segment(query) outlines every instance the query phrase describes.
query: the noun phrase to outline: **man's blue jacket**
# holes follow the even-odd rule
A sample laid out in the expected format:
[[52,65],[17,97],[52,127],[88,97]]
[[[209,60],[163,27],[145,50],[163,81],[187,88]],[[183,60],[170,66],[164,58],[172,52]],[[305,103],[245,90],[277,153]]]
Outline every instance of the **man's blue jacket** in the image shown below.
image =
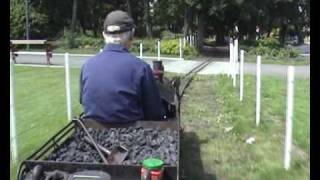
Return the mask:
[[92,58],[88,59],[82,67],[80,77],[80,103],[82,104],[84,111],[84,118],[99,120],[108,123],[125,123],[140,120],[156,120],[163,119],[164,113],[164,109],[161,102],[160,94],[151,69],[149,65],[132,54],[123,46],[116,44],[107,44],[103,51]]

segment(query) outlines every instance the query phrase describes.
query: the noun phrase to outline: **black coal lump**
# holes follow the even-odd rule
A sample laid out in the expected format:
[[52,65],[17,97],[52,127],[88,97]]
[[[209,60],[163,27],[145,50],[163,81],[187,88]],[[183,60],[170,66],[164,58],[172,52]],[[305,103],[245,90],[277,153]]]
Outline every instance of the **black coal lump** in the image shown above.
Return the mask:
[[[104,129],[100,130],[89,128],[89,132],[90,134],[96,142],[110,150],[111,150],[120,145],[125,146],[129,151],[129,157],[121,164],[134,165],[140,165],[144,159],[152,157],[155,158],[159,158],[163,160],[165,164],[174,165],[177,163],[178,155],[178,131],[169,129],[151,128],[144,128],[140,126],[135,127]],[[47,158],[48,160],[57,161],[81,162],[100,163],[103,161],[102,160],[95,148],[83,140],[86,134],[83,130],[79,128],[67,139],[61,147],[53,151]]]

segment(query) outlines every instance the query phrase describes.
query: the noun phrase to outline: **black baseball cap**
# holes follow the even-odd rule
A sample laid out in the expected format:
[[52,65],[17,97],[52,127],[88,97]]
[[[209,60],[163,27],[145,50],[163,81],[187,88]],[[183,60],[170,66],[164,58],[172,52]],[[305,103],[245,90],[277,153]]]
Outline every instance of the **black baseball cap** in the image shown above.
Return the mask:
[[110,34],[119,33],[129,31],[134,28],[136,27],[133,20],[129,15],[128,13],[120,10],[116,10],[111,12],[106,16],[104,23],[104,32]]

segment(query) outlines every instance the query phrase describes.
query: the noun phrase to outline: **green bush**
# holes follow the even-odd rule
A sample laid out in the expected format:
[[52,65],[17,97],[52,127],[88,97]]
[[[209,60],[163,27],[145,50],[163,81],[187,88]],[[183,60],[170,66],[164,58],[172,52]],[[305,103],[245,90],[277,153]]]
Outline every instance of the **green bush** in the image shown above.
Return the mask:
[[136,53],[140,52],[140,43],[143,43],[143,53],[147,52],[151,53],[155,53],[157,48],[156,40],[152,39],[141,39],[139,40],[134,40],[132,43],[130,50],[132,52],[136,52]]
[[74,37],[76,38],[72,38],[70,32],[66,32],[64,36],[60,39],[60,46],[64,47],[79,48],[99,48],[103,47],[104,43],[103,39],[102,37],[98,38],[83,35],[75,34]]
[[298,57],[300,53],[301,53],[299,49],[293,48],[289,48],[289,57],[292,58]]
[[273,50],[270,48],[266,46],[259,45],[258,47],[253,48],[249,50],[249,54],[258,55],[264,56],[265,55],[271,54],[272,51],[276,51],[274,50]]
[[176,38],[176,34],[173,33],[167,30],[163,31],[162,30],[161,35],[162,39],[175,39]]
[[281,47],[279,41],[276,39],[272,37],[270,37],[266,38],[260,39],[257,41],[258,45],[259,46],[263,46],[275,49],[279,49]]
[[[136,40],[132,42],[132,45],[129,51],[139,53],[140,51],[140,43],[143,43],[143,53],[147,53],[145,52],[152,53],[157,53],[157,40],[153,39],[149,40],[148,39],[144,39],[140,40]],[[180,56],[179,55],[179,39],[173,39],[167,40],[165,39],[161,41],[161,54],[174,55]],[[196,56],[199,54],[194,46],[189,46],[186,42],[186,45],[183,51],[184,55],[189,56]]]
[[281,58],[285,59],[289,58],[289,51],[286,49],[281,49],[279,52],[278,57]]
[[[170,40],[165,40],[161,41],[161,53],[166,54],[175,55],[179,55],[180,51],[179,50],[179,39],[174,39]],[[190,45],[186,43],[186,45],[183,49],[183,52],[184,56],[197,56],[198,54],[196,48],[194,46],[190,46]]]
[[198,51],[197,51],[195,46],[190,46],[186,44],[185,49],[184,47],[184,52],[183,52],[185,56],[198,56]]
[[299,56],[300,52],[298,49],[294,48],[284,48],[286,49],[281,49],[279,53],[279,56],[283,58],[295,58]]
[[161,41],[161,53],[166,54],[179,55],[179,41],[175,39],[171,39],[173,40],[165,40]]
[[293,58],[298,57],[300,52],[298,49],[294,48],[282,48],[280,45],[279,41],[277,39],[270,37],[272,38],[266,38],[258,40],[258,45],[255,47],[246,47],[246,51],[247,50],[249,54],[256,55],[267,56],[272,59],[275,58],[283,58],[281,59]]

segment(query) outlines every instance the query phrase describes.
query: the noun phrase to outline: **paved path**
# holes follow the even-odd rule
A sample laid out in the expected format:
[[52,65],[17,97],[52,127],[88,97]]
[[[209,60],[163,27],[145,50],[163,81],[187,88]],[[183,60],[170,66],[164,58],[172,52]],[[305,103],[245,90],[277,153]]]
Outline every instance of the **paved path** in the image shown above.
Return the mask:
[[[184,73],[188,72],[193,68],[201,63],[201,61],[197,61],[183,60],[185,61],[177,60],[163,60],[164,67],[167,72]],[[227,74],[229,69],[229,64],[226,58],[214,58],[215,61],[211,63],[201,71],[200,70],[199,74]],[[285,78],[287,70],[287,65],[281,65],[263,64],[261,68],[261,74],[266,75],[281,76]],[[20,54],[17,58],[17,64],[46,64],[46,57],[43,55],[28,55]],[[89,58],[89,56],[85,57],[77,56],[70,56],[70,66],[76,68],[80,68],[85,61]],[[305,66],[296,66],[296,76],[303,77],[310,77],[310,65]],[[244,63],[244,70],[245,74],[255,74],[256,69],[256,65],[253,63]],[[64,65],[64,55],[54,55],[51,61],[53,65],[60,66]],[[146,59],[145,61],[152,66],[152,59]]]

